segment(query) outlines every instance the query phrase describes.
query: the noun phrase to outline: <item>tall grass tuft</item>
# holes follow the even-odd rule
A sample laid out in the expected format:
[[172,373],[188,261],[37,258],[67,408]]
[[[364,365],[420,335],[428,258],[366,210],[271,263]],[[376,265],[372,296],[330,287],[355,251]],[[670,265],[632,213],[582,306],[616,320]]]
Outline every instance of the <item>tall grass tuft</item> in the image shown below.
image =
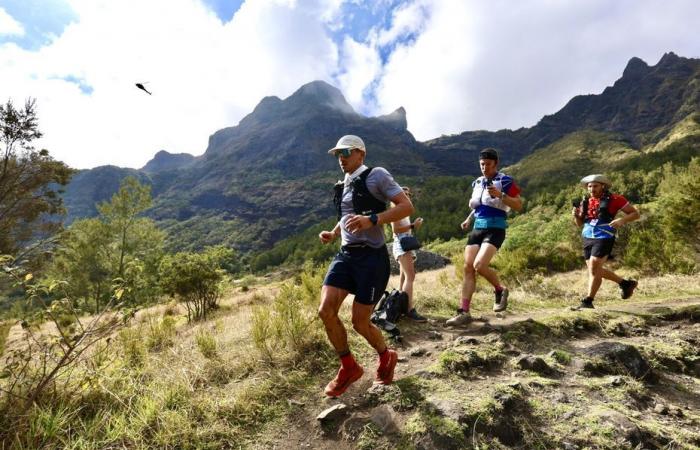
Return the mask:
[[142,367],[145,363],[147,356],[147,350],[142,338],[140,327],[128,328],[121,331],[118,336],[127,365],[133,368]]
[[175,332],[175,319],[171,316],[166,316],[159,320],[154,317],[149,317],[146,344],[149,350],[158,351],[170,347],[174,344]]
[[195,336],[195,341],[197,346],[199,350],[205,358],[211,359],[217,357],[217,345],[216,341],[214,337],[209,330],[204,329],[200,329]]
[[271,363],[280,358],[286,358],[290,361],[297,360],[301,357],[306,358],[310,355],[308,350],[317,347],[320,343],[325,342],[325,337],[321,323],[317,315],[318,301],[324,273],[321,269],[307,264],[296,280],[285,283],[270,305],[263,304],[254,307],[252,317],[252,336],[255,347],[264,359]]
[[4,322],[0,322],[0,356],[2,356],[7,338],[9,334],[10,330],[12,326],[12,323],[8,321]]

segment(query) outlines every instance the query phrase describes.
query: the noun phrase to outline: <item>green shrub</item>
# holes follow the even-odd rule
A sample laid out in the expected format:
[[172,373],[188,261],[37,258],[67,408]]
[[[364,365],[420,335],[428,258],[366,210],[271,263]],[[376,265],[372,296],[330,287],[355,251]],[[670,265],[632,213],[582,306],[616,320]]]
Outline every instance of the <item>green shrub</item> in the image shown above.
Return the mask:
[[658,189],[659,194],[655,202],[648,207],[649,214],[642,222],[631,226],[627,234],[627,240],[623,260],[626,265],[640,269],[650,273],[680,273],[691,274],[696,272],[699,264],[698,251],[700,247],[700,196],[695,194],[700,188],[700,158],[693,158],[687,167],[675,167],[670,164],[664,166],[662,179]]

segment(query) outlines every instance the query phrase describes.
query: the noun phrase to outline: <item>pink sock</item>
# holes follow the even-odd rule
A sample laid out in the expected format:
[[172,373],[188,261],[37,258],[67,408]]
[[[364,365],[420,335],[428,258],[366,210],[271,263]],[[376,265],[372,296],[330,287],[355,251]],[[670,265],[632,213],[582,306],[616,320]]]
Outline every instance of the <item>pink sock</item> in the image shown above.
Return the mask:
[[500,285],[495,287],[495,292],[498,293],[502,292],[505,289]]
[[461,309],[466,312],[469,312],[471,299],[467,298],[462,298],[461,301]]

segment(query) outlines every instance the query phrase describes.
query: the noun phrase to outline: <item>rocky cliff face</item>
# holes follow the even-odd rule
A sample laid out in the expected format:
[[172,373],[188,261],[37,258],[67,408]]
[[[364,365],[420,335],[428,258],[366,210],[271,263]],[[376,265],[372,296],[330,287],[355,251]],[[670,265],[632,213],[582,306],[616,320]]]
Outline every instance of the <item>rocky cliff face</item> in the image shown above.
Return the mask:
[[479,150],[487,146],[498,148],[503,156],[502,165],[513,164],[538,148],[542,148],[573,132],[587,130],[619,133],[635,148],[656,142],[678,123],[694,111],[700,111],[700,60],[680,57],[672,53],[666,53],[655,66],[649,66],[639,58],[631,58],[621,78],[598,95],[583,95],[574,97],[557,113],[545,116],[533,127],[512,130],[465,132],[458,135],[446,136],[426,142],[431,154],[427,158],[441,171],[458,174],[454,167],[467,167],[465,160],[474,161]]

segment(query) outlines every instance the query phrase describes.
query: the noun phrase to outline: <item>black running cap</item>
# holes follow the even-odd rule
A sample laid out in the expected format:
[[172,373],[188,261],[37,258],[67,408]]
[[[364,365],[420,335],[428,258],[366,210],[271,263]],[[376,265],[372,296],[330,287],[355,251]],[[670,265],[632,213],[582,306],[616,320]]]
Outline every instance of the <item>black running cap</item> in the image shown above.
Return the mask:
[[480,151],[479,158],[481,160],[487,159],[491,160],[498,161],[499,159],[497,150],[493,148],[486,148]]

